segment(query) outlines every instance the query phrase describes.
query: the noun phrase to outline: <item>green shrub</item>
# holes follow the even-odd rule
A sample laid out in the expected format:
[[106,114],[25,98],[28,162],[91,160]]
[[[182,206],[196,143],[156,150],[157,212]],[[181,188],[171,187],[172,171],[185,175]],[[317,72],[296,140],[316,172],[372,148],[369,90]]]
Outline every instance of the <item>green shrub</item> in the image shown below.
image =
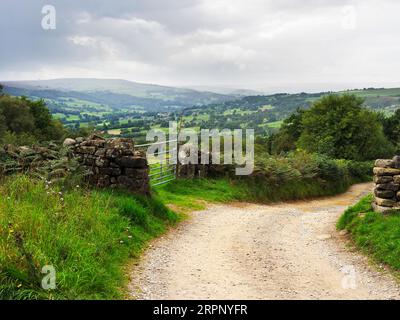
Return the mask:
[[[312,196],[329,195],[344,191],[353,183],[371,180],[372,176],[372,163],[368,162],[360,162],[344,160],[334,160],[325,155],[311,154],[302,151],[288,153],[285,157],[281,156],[277,156],[259,155],[256,159],[255,171],[251,176],[240,178],[240,180],[249,184],[261,198],[261,193],[263,193],[265,198],[271,197],[276,200],[293,199],[297,199]],[[232,179],[237,179],[237,177],[232,176]],[[271,196],[276,193],[276,196]]]
[[360,180],[360,181],[364,181],[371,180],[371,176],[374,164],[372,161],[361,162],[353,161],[347,161],[346,163],[349,171],[349,174],[353,177]]
[[29,133],[24,132],[19,134],[10,131],[6,131],[2,136],[0,142],[1,144],[5,145],[9,144],[16,145],[33,145],[38,143],[38,139],[36,137]]

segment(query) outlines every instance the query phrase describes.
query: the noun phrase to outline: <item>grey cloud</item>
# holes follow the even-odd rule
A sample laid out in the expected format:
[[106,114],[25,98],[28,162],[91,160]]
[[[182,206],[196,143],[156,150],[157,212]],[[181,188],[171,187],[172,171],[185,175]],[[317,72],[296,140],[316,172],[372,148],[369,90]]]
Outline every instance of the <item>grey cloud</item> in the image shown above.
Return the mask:
[[[400,4],[393,0],[378,1],[374,0],[288,0],[276,1],[254,0],[250,1],[220,0],[131,0],[98,1],[56,0],[37,1],[23,0],[2,0],[0,9],[4,16],[0,23],[2,34],[0,57],[0,79],[43,78],[72,76],[76,77],[93,76],[126,78],[130,80],[153,82],[174,85],[228,85],[261,89],[290,87],[294,90],[316,90],[319,83],[334,86],[340,86],[394,83],[400,70],[400,63],[397,58],[400,50],[400,45],[396,40],[400,26],[397,15]],[[57,10],[57,29],[52,31],[41,30],[41,7],[46,4],[53,4]]]

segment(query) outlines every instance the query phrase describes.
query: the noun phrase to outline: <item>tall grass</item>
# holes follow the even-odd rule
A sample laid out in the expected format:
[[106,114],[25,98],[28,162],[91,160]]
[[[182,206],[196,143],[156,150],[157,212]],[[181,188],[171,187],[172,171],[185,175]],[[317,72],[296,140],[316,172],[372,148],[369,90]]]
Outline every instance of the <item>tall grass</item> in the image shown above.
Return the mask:
[[[59,188],[25,176],[13,176],[0,185],[0,299],[113,299],[122,297],[121,289],[125,279],[122,268],[129,258],[138,256],[147,241],[163,232],[168,225],[177,221],[179,217],[158,200],[135,196],[126,193],[107,191],[87,191],[77,187],[63,194]],[[40,273],[44,265],[53,265],[56,272],[56,289],[49,291],[42,289],[41,280],[45,275]]]
[[398,271],[400,270],[400,216],[399,211],[393,211],[384,215],[373,211],[371,204],[372,200],[372,195],[368,195],[360,200],[357,204],[347,209],[338,222],[336,227],[340,230],[345,229],[349,231],[350,235],[356,246],[379,262],[385,263]]
[[177,180],[156,189],[155,191],[165,204],[173,205],[175,210],[182,212],[204,209],[206,202],[226,202],[236,200],[246,200],[246,195],[239,185],[227,178],[220,178],[218,179],[205,179],[183,180]]

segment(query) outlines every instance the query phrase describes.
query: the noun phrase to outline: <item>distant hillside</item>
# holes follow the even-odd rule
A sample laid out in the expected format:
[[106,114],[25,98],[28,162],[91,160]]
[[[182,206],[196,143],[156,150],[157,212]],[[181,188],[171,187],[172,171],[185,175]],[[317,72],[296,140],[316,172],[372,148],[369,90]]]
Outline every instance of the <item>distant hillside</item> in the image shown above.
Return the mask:
[[[302,93],[295,94],[280,93],[269,95],[253,95],[240,98],[233,101],[227,101],[220,103],[209,104],[206,109],[222,110],[239,109],[250,111],[251,110],[256,110],[270,106],[268,109],[273,110],[277,113],[278,118],[284,118],[289,114],[293,112],[298,108],[307,108],[311,106],[312,102],[327,94],[334,93],[332,92],[308,93]],[[400,107],[400,88],[391,88],[387,89],[383,88],[369,88],[365,89],[349,90],[336,93],[340,94],[347,93],[356,95],[365,99],[364,105],[369,108],[377,111],[381,111],[385,113],[392,113]],[[186,110],[197,109],[195,106]]]
[[247,96],[262,95],[263,93],[264,92],[254,90],[246,89],[229,88],[216,86],[190,86],[189,88],[194,90],[201,91],[205,91],[226,95],[231,95],[239,97]]
[[[303,93],[293,94],[281,93],[270,95],[260,95],[243,97],[235,100],[212,104],[200,108],[196,107],[187,108],[182,112],[186,121],[186,126],[197,128],[197,127],[208,128],[253,128],[259,134],[267,134],[278,129],[281,125],[283,120],[292,114],[299,108],[306,109],[310,107],[314,101],[331,92],[323,92],[319,93]],[[381,89],[367,88],[369,89],[353,90],[337,93],[352,93],[365,99],[364,105],[373,110],[382,112],[387,115],[391,114],[400,107],[400,88],[385,89]]]
[[[44,98],[50,107],[59,107],[65,105],[71,98],[73,103],[76,99],[87,105],[93,104],[99,104],[114,109],[124,108],[132,106],[137,107],[142,107],[147,111],[159,111],[167,109],[170,107],[176,108],[213,103],[218,103],[235,99],[236,95],[230,95],[199,91],[190,89],[163,86],[151,84],[147,84],[115,79],[87,79],[79,78],[77,79],[61,79],[34,81],[15,81],[3,82],[5,89],[4,91],[12,95],[24,95],[33,98]],[[78,108],[78,104],[73,105]]]
[[366,88],[368,89],[356,90],[350,90],[345,92],[349,93],[353,93],[365,99],[365,105],[370,108],[375,110],[382,111],[387,114],[390,114],[400,107],[400,88]]

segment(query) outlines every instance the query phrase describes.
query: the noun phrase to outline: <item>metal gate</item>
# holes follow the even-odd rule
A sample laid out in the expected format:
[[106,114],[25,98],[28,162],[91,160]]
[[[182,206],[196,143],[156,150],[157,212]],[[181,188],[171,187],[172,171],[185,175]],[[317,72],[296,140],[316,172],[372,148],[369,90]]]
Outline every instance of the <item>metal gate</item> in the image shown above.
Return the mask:
[[[177,169],[177,164],[170,164],[168,160],[169,151],[168,147],[170,142],[177,142],[177,140],[169,140],[164,142],[136,145],[134,148],[139,151],[145,151],[148,162],[150,171],[149,175],[150,181],[150,186],[154,187],[166,184],[167,183],[176,179]],[[147,155],[147,151],[148,147],[153,146],[159,144],[166,144],[165,151],[157,153],[157,155],[161,155],[166,154],[165,161],[162,159],[149,158]],[[176,149],[173,150],[176,151]]]

